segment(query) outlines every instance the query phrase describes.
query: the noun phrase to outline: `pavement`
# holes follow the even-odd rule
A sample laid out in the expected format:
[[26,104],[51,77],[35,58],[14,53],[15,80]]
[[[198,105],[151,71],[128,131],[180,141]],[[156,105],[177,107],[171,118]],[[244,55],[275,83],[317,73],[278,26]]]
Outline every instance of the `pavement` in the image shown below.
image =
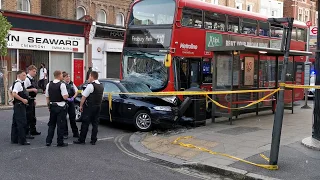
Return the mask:
[[[39,92],[36,98],[36,107],[43,107],[47,106],[46,103],[46,98],[44,94],[40,93]],[[0,103],[0,110],[4,110],[11,109],[13,108],[12,104],[8,105],[1,105]]]
[[[12,119],[12,110],[0,110],[1,119],[0,124],[0,173],[1,179],[20,180],[20,179],[29,180],[42,180],[46,179],[55,180],[65,179],[74,180],[85,180],[89,179],[100,180],[119,180],[150,180],[148,179],[160,180],[164,179],[177,180],[183,179],[186,180],[202,179],[225,180],[231,180],[233,179],[213,173],[207,174],[190,168],[178,166],[158,159],[147,156],[136,151],[129,145],[129,138],[135,131],[134,127],[122,124],[106,123],[99,124],[98,142],[94,147],[88,143],[85,145],[76,145],[71,142],[76,139],[70,137],[66,141],[70,146],[62,148],[56,147],[56,138],[53,139],[53,143],[51,147],[45,147],[45,140],[47,133],[47,124],[49,117],[49,113],[47,108],[36,108],[37,121],[37,130],[42,132],[41,136],[36,136],[34,140],[30,140],[31,146],[22,146],[10,144],[10,134]],[[90,132],[89,130],[87,142],[90,141]],[[82,123],[77,123],[79,129]],[[72,135],[71,128],[69,134]]]
[[[282,179],[295,180],[320,179],[319,167],[320,161],[320,152],[308,148],[302,145],[301,141],[307,137],[311,136],[312,130],[312,109],[301,109],[302,101],[300,106],[296,106],[292,115],[290,111],[285,110],[283,124],[279,159],[278,164],[280,169],[276,170],[268,170],[238,161],[234,159],[212,154],[195,149],[183,147],[172,143],[177,137],[191,136],[194,138],[180,140],[180,142],[192,144],[213,151],[227,154],[259,164],[268,164],[268,162],[259,155],[262,154],[269,158],[274,115],[270,112],[261,112],[258,117],[254,114],[241,115],[231,126],[224,118],[219,118],[219,122],[211,123],[207,119],[207,126],[190,129],[182,128],[167,132],[139,133],[132,135],[130,143],[136,150],[142,153],[168,161],[175,163],[202,169],[211,172],[217,172],[231,175],[238,179],[246,178],[249,179]],[[313,107],[311,100],[308,104]]]

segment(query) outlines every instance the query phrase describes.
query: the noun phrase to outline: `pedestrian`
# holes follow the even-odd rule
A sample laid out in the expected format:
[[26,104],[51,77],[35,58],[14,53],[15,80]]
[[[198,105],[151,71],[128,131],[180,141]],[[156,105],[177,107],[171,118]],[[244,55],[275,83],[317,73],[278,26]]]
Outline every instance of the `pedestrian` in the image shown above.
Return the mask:
[[88,81],[90,74],[92,71],[92,67],[89,67],[89,71],[88,69],[86,76],[86,81]]
[[56,126],[57,126],[57,146],[59,147],[63,147],[68,146],[68,144],[64,142],[63,136],[64,132],[64,126],[66,122],[66,118],[67,106],[66,101],[68,97],[69,96],[67,91],[66,86],[62,81],[63,79],[62,72],[58,70],[57,69],[54,73],[54,80],[47,84],[45,96],[47,97],[47,102],[50,113],[50,117],[48,125],[49,126],[48,130],[48,134],[46,140],[46,146],[51,146],[52,140],[53,139]]
[[40,87],[43,92],[44,95],[45,91],[45,87],[47,86],[45,86],[47,78],[47,69],[45,68],[45,64],[43,63],[41,63],[40,72],[39,70],[40,74],[39,79],[39,84],[38,82],[39,86],[39,89]]
[[12,88],[12,94],[14,98],[13,105],[14,103],[13,113],[13,117],[11,133],[11,143],[15,144],[26,145],[30,145],[30,143],[26,141],[26,130],[27,122],[26,107],[28,103],[28,97],[27,92],[24,86],[24,82],[23,82],[26,78],[26,73],[23,71],[18,71],[17,74],[17,80],[13,83]]
[[86,88],[82,93],[82,98],[80,104],[80,111],[83,112],[82,115],[83,116],[81,128],[80,137],[77,141],[74,141],[75,144],[85,144],[85,142],[90,122],[92,125],[91,142],[89,142],[93,145],[95,145],[97,140],[98,126],[99,122],[98,116],[99,117],[100,110],[104,89],[103,85],[98,81],[98,74],[95,70],[90,73],[89,80],[88,78],[89,83]]
[[26,131],[27,135],[27,139],[34,139],[33,135],[40,135],[41,133],[36,130],[36,120],[35,109],[37,92],[37,86],[34,77],[35,77],[37,73],[37,69],[36,66],[32,65],[31,64],[28,68],[28,72],[27,77],[25,80],[24,85],[26,89],[29,94],[29,102],[27,108],[27,127]]
[[[78,93],[77,91],[78,91],[77,87],[74,84],[70,79],[70,75],[68,73],[64,72],[63,73],[64,83],[65,83],[68,93],[69,96],[67,100],[68,100],[68,106],[67,113],[68,111],[70,125],[73,133],[73,137],[79,138],[79,133],[78,128],[76,124],[75,117],[76,117],[75,110],[74,98],[77,97]],[[66,120],[64,135],[64,139],[68,139],[68,124]]]

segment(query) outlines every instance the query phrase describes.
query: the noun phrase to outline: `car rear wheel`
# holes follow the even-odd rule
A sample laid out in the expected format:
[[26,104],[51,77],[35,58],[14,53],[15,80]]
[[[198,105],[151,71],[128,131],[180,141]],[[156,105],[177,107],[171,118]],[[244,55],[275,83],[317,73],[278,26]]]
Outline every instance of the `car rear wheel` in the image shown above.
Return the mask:
[[150,113],[144,110],[142,110],[137,112],[134,118],[135,122],[134,121],[135,126],[137,129],[137,130],[145,132],[150,130],[152,126],[152,122],[151,118]]
[[75,104],[75,112],[76,116],[75,120],[77,121],[81,118],[81,114],[80,107],[78,104]]

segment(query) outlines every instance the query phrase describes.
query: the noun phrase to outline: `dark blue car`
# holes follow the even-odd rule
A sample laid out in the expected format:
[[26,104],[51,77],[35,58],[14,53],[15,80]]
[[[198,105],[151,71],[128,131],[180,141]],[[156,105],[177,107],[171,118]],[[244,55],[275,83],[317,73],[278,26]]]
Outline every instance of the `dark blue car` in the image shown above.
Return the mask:
[[[109,109],[108,94],[109,92],[113,93],[112,96],[112,109],[110,113],[111,114],[112,122],[121,122],[125,123],[134,124],[137,129],[141,131],[148,131],[155,125],[159,125],[172,124],[176,123],[178,110],[177,105],[178,98],[174,96],[166,97],[161,97],[142,95],[116,94],[119,93],[152,92],[147,85],[140,83],[136,82],[122,81],[115,79],[100,79],[99,81],[103,84],[105,93],[103,99],[101,106],[100,119],[110,121]],[[75,100],[76,108],[77,119],[81,119],[81,113],[79,110],[79,105],[81,97],[81,93]],[[78,88],[84,90],[87,84],[85,83]]]

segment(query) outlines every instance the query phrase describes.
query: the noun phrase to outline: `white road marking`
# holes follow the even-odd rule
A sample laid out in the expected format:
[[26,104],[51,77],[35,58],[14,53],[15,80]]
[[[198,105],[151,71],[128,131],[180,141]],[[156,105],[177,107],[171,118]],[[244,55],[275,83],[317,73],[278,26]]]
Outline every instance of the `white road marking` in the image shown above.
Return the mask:
[[123,136],[117,136],[114,141],[119,150],[120,150],[124,153],[132,157],[139,159],[143,161],[149,161],[149,159],[143,157],[133,153],[134,152],[130,152],[128,149],[127,150],[124,146],[121,141],[122,141],[122,138],[126,135],[121,135]]

